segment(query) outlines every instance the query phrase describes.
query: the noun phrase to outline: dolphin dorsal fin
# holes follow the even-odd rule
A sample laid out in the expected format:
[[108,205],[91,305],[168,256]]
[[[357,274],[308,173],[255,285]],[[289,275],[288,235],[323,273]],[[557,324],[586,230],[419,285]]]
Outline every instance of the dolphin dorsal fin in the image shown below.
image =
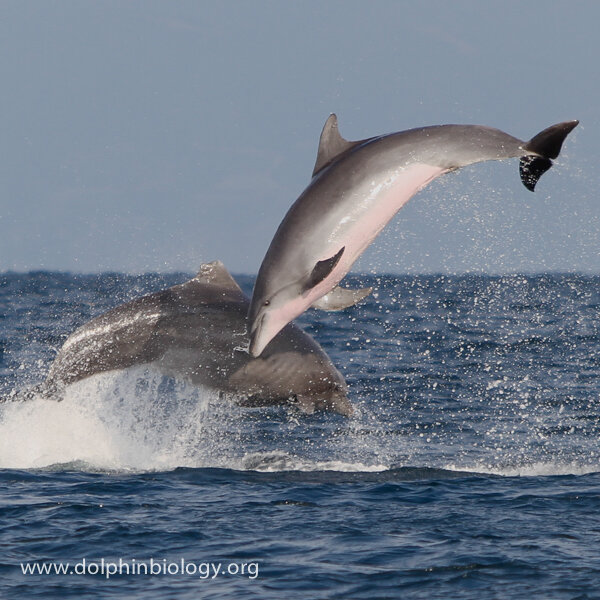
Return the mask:
[[202,264],[198,273],[195,277],[184,285],[192,284],[195,294],[199,293],[207,299],[219,299],[227,301],[247,301],[246,296],[220,260],[214,262]]
[[313,177],[324,168],[334,161],[334,159],[349,149],[363,142],[359,141],[352,142],[344,139],[339,133],[337,116],[332,113],[328,118],[323,128],[320,139],[317,157],[313,173]]
[[210,263],[205,263],[201,265],[198,273],[195,277],[196,280],[206,284],[217,286],[228,290],[241,292],[242,290],[221,261],[217,260]]

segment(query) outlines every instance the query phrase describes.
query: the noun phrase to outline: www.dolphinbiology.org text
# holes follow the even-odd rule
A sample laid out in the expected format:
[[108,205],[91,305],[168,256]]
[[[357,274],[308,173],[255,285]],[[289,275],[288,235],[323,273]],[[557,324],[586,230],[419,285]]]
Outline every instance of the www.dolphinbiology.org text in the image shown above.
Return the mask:
[[250,579],[257,579],[259,572],[259,562],[200,562],[188,561],[183,558],[176,561],[170,561],[166,559],[156,559],[140,560],[132,559],[126,560],[120,559],[112,561],[103,559],[95,560],[88,560],[84,558],[74,563],[66,562],[36,562],[20,563],[21,570],[23,575],[37,575],[41,576],[58,575],[101,575],[107,579],[119,575],[180,575],[195,576],[201,579],[215,579],[222,576],[244,576]]

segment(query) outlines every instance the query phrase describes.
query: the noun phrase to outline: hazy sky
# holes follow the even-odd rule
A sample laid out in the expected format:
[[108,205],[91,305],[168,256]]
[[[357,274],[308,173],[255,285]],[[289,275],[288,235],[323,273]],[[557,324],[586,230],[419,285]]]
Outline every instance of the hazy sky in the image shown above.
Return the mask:
[[194,271],[200,263],[219,258],[235,273],[255,273],[282,216],[310,180],[321,128],[330,111],[338,114],[342,135],[351,140],[419,126],[454,122],[491,125],[525,140],[555,122],[576,118],[582,123],[568,139],[557,165],[539,181],[537,193],[529,193],[519,181],[518,161],[477,165],[439,180],[412,199],[354,267],[356,271],[399,272],[600,271],[600,143],[600,2],[552,1],[271,1],[0,1],[0,154],[0,270],[54,269],[76,271]]

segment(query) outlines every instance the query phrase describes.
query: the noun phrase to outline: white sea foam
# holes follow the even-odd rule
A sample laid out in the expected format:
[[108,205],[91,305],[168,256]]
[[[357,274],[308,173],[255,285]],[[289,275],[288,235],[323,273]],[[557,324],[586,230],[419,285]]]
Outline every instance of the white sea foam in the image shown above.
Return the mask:
[[250,453],[244,456],[241,462],[241,466],[246,470],[253,470],[265,472],[294,471],[327,471],[350,472],[381,472],[390,468],[386,465],[380,464],[366,464],[359,462],[347,462],[339,460],[319,461],[306,460],[300,457],[288,454],[284,452],[272,451],[274,452],[264,452]]
[[[62,402],[37,398],[22,403],[6,404],[0,407],[0,468],[36,469],[58,464],[83,463],[93,469],[114,470],[167,470],[182,466],[203,466],[202,457],[211,460],[210,442],[214,440],[204,432],[210,405],[217,397],[213,392],[176,384],[171,381],[166,391],[163,378],[147,373],[141,369],[134,369],[123,373],[98,375],[69,386]],[[205,442],[205,453],[192,452],[199,438]]]
[[298,426],[297,414],[291,412],[288,418],[284,416],[283,431],[276,439],[262,442],[263,426],[268,420],[267,410],[242,408],[227,400],[219,398],[217,393],[162,377],[146,368],[139,367],[118,373],[99,374],[68,387],[62,402],[35,397],[29,401],[0,405],[0,468],[26,469],[73,468],[85,470],[123,472],[164,471],[182,467],[209,467],[264,471],[340,471],[369,472],[386,470],[386,465],[340,460],[336,457],[320,460],[279,450],[279,442]]
[[475,464],[467,466],[460,466],[455,464],[445,465],[444,469],[454,471],[467,472],[502,476],[509,477],[539,477],[563,475],[584,475],[592,473],[600,472],[600,465],[585,465],[575,462],[563,462],[550,460],[545,462],[541,461],[525,465],[515,465],[508,467],[502,467],[490,465],[479,464]]

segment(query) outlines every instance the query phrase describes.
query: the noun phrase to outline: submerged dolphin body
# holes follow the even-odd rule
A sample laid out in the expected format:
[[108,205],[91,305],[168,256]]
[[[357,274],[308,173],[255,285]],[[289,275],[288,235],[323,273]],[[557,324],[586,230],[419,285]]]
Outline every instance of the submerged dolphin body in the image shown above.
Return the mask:
[[250,334],[249,352],[254,358],[261,354],[279,330],[311,306],[331,310],[350,306],[368,294],[370,290],[350,290],[337,286],[355,261],[403,205],[416,193],[437,177],[472,163],[520,157],[520,174],[524,185],[532,191],[540,176],[550,168],[568,134],[579,122],[571,121],[552,126],[525,142],[496,129],[472,125],[445,125],[421,128],[352,142],[343,139],[339,133],[336,116],[331,114],[322,131],[317,158],[311,182],[289,210],[279,227],[262,262],[254,288],[249,314]]
[[119,306],[92,320],[78,329],[67,339],[50,368],[46,381],[30,392],[59,399],[64,386],[95,374],[142,364],[153,364],[161,373],[224,392],[246,406],[262,406],[295,402],[304,411],[329,410],[348,415],[352,412],[344,379],[318,344],[307,334],[292,324],[283,329],[274,339],[262,357],[255,359],[237,348],[244,338],[249,301],[223,265],[219,261],[202,266],[198,275],[189,281]]

